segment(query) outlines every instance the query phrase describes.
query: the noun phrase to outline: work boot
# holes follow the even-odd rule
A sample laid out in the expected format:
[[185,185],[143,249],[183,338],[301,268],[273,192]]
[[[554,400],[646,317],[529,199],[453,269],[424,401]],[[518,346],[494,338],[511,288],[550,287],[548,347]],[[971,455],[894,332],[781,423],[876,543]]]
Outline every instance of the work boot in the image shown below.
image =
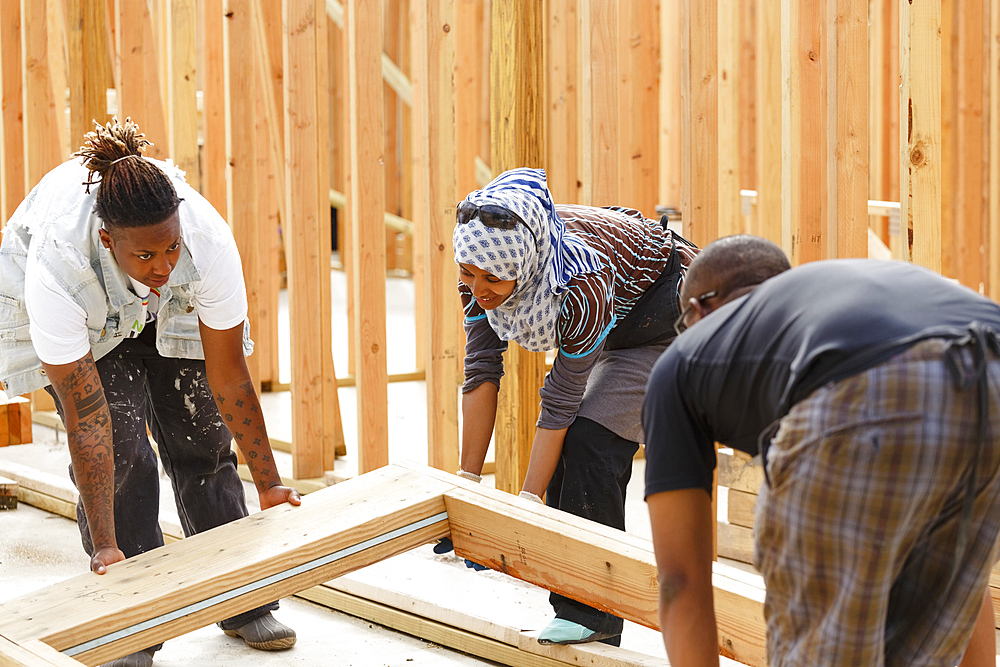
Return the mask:
[[153,655],[156,649],[146,649],[122,657],[104,664],[100,667],[151,667],[153,663]]
[[269,612],[238,628],[224,631],[227,636],[243,638],[249,647],[261,650],[278,650],[290,648],[296,643],[296,636],[294,630],[280,623]]

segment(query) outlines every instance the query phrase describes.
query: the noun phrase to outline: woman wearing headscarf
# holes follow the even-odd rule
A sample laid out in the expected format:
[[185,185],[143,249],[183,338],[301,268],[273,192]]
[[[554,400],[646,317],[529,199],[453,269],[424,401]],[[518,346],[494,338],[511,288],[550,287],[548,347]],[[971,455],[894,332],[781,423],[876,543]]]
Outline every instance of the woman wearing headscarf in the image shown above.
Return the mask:
[[[463,392],[463,431],[460,476],[478,481],[494,427],[504,351],[511,340],[531,352],[559,351],[541,389],[540,414],[521,496],[537,500],[545,493],[547,505],[624,531],[625,490],[631,475],[631,462],[643,437],[640,415],[646,382],[652,365],[675,335],[674,324],[680,314],[678,294],[685,269],[698,250],[670,230],[633,209],[554,204],[541,169],[509,170],[459,204],[453,238],[467,338]],[[557,616],[539,635],[540,644],[564,644],[600,641],[619,646],[623,620],[553,592],[549,597]]]

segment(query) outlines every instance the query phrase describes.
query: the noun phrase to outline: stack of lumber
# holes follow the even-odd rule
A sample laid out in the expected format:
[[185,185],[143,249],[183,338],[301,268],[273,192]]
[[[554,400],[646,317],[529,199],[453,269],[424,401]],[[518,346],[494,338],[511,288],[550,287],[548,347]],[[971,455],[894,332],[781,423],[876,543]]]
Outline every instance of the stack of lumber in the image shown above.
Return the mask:
[[10,445],[32,443],[32,424],[31,403],[28,398],[19,396],[10,398],[0,391],[0,447]]

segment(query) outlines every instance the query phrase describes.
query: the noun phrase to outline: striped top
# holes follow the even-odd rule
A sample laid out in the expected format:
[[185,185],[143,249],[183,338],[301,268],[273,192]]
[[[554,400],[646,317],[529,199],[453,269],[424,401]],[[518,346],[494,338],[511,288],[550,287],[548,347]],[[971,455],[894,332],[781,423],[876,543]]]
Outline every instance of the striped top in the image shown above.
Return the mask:
[[[646,218],[636,210],[622,207],[600,208],[577,205],[557,205],[558,213],[565,223],[567,232],[582,240],[606,259],[600,271],[578,275],[571,279],[561,304],[557,327],[559,352],[551,373],[546,377],[539,425],[548,428],[561,428],[571,423],[576,414],[590,371],[603,349],[604,340],[617,322],[624,318],[642,294],[660,276],[670,259],[673,236],[660,223]],[[467,340],[463,391],[470,391],[487,380],[498,385],[503,372],[502,352],[507,346],[490,328],[485,312],[476,302],[467,286],[460,283],[459,288],[464,311]],[[698,251],[679,241],[676,246],[683,272]],[[546,412],[554,404],[560,405],[559,409]],[[558,387],[552,377],[558,378]]]

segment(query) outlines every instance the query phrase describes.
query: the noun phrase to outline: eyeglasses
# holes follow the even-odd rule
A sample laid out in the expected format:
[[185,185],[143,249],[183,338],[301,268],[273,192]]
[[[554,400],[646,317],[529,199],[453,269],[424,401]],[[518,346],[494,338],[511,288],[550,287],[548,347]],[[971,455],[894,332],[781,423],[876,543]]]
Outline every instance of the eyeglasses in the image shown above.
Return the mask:
[[[681,312],[674,324],[675,332],[679,335],[688,328],[686,321],[687,316],[691,313],[692,307],[689,303]],[[696,300],[699,305],[703,305],[708,299],[718,296],[718,290],[712,290],[697,297]]]
[[512,231],[519,223],[530,233],[537,246],[537,238],[531,229],[520,216],[504,207],[490,204],[479,206],[463,200],[457,207],[457,224],[466,224],[477,216],[485,226]]

